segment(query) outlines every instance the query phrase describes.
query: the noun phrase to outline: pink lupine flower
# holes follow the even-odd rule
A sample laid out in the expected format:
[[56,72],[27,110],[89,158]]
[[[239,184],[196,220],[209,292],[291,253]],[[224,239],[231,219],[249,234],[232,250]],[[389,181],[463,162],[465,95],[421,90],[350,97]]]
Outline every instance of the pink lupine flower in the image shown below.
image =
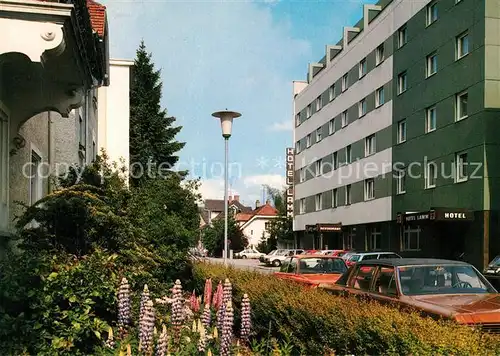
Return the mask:
[[213,307],[217,310],[219,309],[222,303],[223,291],[223,286],[221,281],[220,281],[215,292],[213,297],[212,302]]
[[204,305],[211,304],[212,288],[212,282],[211,278],[207,279],[206,279],[204,291],[203,301]]
[[200,307],[198,299],[194,290],[193,290],[192,294],[190,298],[190,306],[192,311],[196,313],[197,312],[200,310]]

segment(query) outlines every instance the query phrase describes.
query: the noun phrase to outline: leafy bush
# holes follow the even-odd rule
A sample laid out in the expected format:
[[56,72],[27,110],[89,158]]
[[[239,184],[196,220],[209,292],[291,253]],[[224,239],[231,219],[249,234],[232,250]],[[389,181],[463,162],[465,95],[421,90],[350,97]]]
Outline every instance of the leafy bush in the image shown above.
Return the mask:
[[[224,219],[217,219],[213,221],[212,226],[209,226],[203,229],[202,238],[203,246],[207,249],[210,256],[222,256],[224,247]],[[236,251],[242,251],[248,244],[248,240],[238,225],[234,218],[231,215],[228,219],[228,239],[229,249]]]
[[457,324],[451,321],[439,321],[429,318],[423,318],[417,313],[403,312],[391,307],[372,302],[334,296],[320,289],[306,289],[299,285],[251,271],[226,268],[222,265],[199,263],[194,266],[194,279],[200,291],[206,278],[217,280],[228,278],[232,280],[235,300],[241,298],[242,292],[247,293],[252,301],[252,305],[254,329],[258,336],[266,337],[271,323],[271,334],[278,339],[291,334],[291,343],[305,355],[323,355],[333,351],[338,354],[405,355],[481,355],[500,354],[500,339]]

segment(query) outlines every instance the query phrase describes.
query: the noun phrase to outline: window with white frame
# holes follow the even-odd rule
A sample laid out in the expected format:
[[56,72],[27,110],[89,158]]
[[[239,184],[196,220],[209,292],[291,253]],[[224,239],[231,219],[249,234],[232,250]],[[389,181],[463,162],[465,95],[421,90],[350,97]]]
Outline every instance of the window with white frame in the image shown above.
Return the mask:
[[329,101],[332,101],[335,97],[335,84],[332,84],[329,88]]
[[375,134],[373,134],[365,138],[365,157],[368,156],[375,154],[376,148]]
[[426,109],[426,122],[425,131],[428,133],[433,131],[436,129],[436,125],[437,117],[436,107],[431,107]]
[[433,188],[436,186],[437,172],[437,167],[435,163],[433,162],[428,162],[425,167],[425,176],[424,174],[425,182],[425,188],[428,189]]
[[438,18],[438,14],[437,1],[433,1],[433,2],[427,5],[426,12],[426,22],[427,26],[428,26],[435,22]]
[[333,189],[332,192],[332,208],[334,208],[338,207],[338,189]]
[[463,152],[464,153],[460,153],[456,154],[455,163],[456,161],[456,179],[455,177],[456,182],[463,182],[467,180],[468,178],[467,165],[468,167],[467,153]]
[[301,198],[299,202],[299,210],[300,214],[304,214],[306,211],[306,202],[305,198]]
[[456,121],[461,120],[467,118],[468,114],[468,92],[463,92],[461,93],[456,95]]
[[364,58],[360,61],[359,66],[359,77],[360,79],[366,75],[367,73],[367,63],[366,58]]
[[316,142],[320,142],[322,139],[322,127],[321,127],[317,129],[316,132]]
[[316,176],[318,176],[322,175],[322,159],[320,159],[315,162],[315,170]]
[[351,145],[348,145],[346,148],[346,164],[350,164],[352,161],[352,152]]
[[346,185],[345,196],[345,203],[346,205],[350,205],[351,203],[351,185]]
[[385,57],[384,45],[383,43],[377,47],[376,50],[376,65],[378,65],[382,63],[384,61]]
[[421,230],[419,226],[406,226],[402,229],[401,244],[401,251],[418,251],[421,249],[420,244],[420,234]]
[[345,74],[342,78],[341,86],[342,92],[346,91],[348,88],[348,74]]
[[343,113],[342,111],[341,118],[341,122],[342,128],[347,126],[349,122],[348,121],[348,112],[346,109]]
[[335,131],[335,118],[334,118],[329,121],[328,129],[329,135],[332,135]]
[[367,104],[366,99],[362,99],[358,104],[359,117],[363,117],[367,112]]
[[377,108],[381,106],[385,103],[385,96],[384,87],[381,87],[376,90],[375,101],[377,102],[375,103]]
[[465,56],[469,53],[469,37],[468,32],[466,32],[456,37],[456,60],[460,59]]
[[398,47],[400,48],[404,46],[407,42],[408,41],[407,34],[407,29],[406,25],[403,25],[398,31]]
[[306,137],[306,146],[308,149],[311,145],[311,134],[308,134]]
[[306,176],[306,172],[304,168],[301,168],[299,171],[299,180],[301,183],[305,181]]
[[426,57],[426,76],[429,77],[433,75],[437,72],[438,68],[437,57],[437,53],[435,52],[433,52]]
[[333,168],[334,170],[338,168],[339,166],[338,156],[338,152],[334,152],[333,155]]
[[309,104],[306,109],[306,117],[309,118],[310,118],[312,113],[311,110],[311,105]]
[[401,94],[407,90],[407,73],[406,71],[398,75],[398,95]]
[[374,179],[372,178],[368,179],[366,179],[364,183],[364,199],[367,200],[371,200],[375,198],[375,188]]
[[315,195],[315,210],[318,211],[322,210],[322,193],[320,193]]
[[299,126],[300,124],[300,114],[296,114],[295,117],[295,122],[296,126]]
[[322,97],[321,95],[317,97],[316,102],[316,111],[317,111],[321,110],[323,105],[322,101]]
[[34,151],[32,151],[31,155],[30,178],[29,182],[30,186],[30,205],[32,205],[42,198],[42,178],[40,170],[41,162],[42,164],[41,157]]
[[407,136],[406,129],[407,131],[406,124],[406,120],[401,120],[398,122],[397,135],[397,143],[402,143],[406,141],[406,134]]
[[403,167],[403,169],[400,169],[396,170],[396,193],[398,194],[402,194],[406,193],[406,171]]
[[375,251],[381,249],[382,241],[382,235],[380,227],[376,226],[372,226],[367,229],[367,250]]

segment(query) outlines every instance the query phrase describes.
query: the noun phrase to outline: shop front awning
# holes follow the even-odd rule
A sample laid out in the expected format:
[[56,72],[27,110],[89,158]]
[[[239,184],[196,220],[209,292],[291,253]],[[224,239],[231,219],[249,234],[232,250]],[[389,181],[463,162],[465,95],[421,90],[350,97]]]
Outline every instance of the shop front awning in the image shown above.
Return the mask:
[[402,224],[417,222],[449,222],[470,221],[474,221],[474,213],[473,211],[461,208],[433,208],[428,211],[420,212],[403,213],[399,212],[396,218],[397,223]]

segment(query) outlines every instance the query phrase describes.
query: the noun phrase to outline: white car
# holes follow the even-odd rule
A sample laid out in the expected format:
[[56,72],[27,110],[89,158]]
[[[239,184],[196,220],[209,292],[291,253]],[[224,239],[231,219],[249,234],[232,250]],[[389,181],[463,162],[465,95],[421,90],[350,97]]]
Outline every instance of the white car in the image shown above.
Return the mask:
[[264,256],[264,254],[255,249],[249,248],[250,249],[246,249],[235,254],[235,256],[238,258],[247,259],[258,259],[262,256]]
[[266,265],[271,265],[275,267],[280,267],[282,264],[288,257],[301,254],[305,251],[301,249],[294,250],[292,249],[284,249],[282,250],[277,250],[276,254],[270,255],[269,255],[264,258],[265,260]]

